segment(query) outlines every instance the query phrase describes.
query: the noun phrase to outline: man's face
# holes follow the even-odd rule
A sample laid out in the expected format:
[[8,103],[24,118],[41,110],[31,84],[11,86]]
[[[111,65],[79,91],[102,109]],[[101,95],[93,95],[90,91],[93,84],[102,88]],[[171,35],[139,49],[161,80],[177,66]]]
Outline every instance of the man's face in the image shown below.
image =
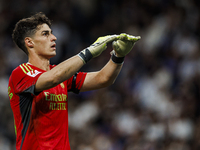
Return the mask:
[[32,37],[33,47],[35,51],[36,54],[40,56],[38,57],[42,57],[50,59],[52,57],[56,55],[56,44],[55,42],[57,38],[52,34],[52,31],[47,24],[43,24],[38,26],[39,28],[36,32],[34,36]]

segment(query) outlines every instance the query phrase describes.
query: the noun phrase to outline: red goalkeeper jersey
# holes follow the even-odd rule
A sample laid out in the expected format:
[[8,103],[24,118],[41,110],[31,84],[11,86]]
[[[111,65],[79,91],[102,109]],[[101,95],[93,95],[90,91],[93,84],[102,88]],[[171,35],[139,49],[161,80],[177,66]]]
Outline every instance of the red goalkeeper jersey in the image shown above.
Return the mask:
[[[76,74],[69,79],[58,85],[50,89],[37,93],[34,92],[34,87],[37,80],[40,75],[45,72],[45,71],[38,68],[28,63],[24,63],[17,67],[12,73],[9,79],[8,93],[10,100],[11,107],[13,112],[15,124],[16,138],[16,149],[19,150],[70,150],[70,146],[68,136],[68,91],[72,91],[78,93],[85,79],[86,73],[81,72]],[[54,66],[50,66],[51,70]]]

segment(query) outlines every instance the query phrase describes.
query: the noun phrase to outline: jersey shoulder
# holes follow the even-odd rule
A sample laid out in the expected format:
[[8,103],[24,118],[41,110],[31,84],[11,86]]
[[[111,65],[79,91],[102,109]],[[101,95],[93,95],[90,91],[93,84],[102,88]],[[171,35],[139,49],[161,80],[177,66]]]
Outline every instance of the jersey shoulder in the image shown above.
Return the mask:
[[40,71],[37,69],[36,69],[32,66],[27,63],[22,63],[24,64],[21,64],[16,68],[12,71],[10,79],[11,77],[13,81],[17,81],[20,80],[26,76],[34,77],[38,75],[38,74],[42,72]]
[[18,78],[25,75],[32,70],[30,69],[32,68],[28,68],[30,67],[26,64],[28,63],[24,63],[22,64],[21,64],[16,68],[13,70],[11,74],[12,78],[16,77],[17,78]]

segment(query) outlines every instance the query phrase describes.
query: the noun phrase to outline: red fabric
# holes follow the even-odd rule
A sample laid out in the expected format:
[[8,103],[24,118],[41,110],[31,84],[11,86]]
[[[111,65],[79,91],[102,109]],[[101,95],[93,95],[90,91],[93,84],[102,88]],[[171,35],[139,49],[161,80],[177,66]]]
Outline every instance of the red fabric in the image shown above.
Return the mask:
[[[10,102],[11,106],[14,116],[16,131],[16,149],[19,150],[22,144],[22,150],[70,150],[70,146],[68,136],[68,91],[71,87],[73,79],[73,77],[62,83],[50,89],[43,91],[37,95],[34,92],[33,87],[41,74],[45,72],[45,71],[38,68],[27,63],[21,65],[14,70],[11,75],[9,79],[8,94],[10,98]],[[76,81],[76,87],[79,91],[82,86],[86,75],[87,74],[82,72],[77,74]],[[28,103],[26,102],[30,101],[32,106],[30,115],[26,115],[31,119],[23,119],[26,121],[22,121],[22,114],[28,114],[28,112],[24,111],[23,103]],[[22,129],[25,128],[25,123],[27,123],[28,127],[25,133],[24,140],[23,142]]]

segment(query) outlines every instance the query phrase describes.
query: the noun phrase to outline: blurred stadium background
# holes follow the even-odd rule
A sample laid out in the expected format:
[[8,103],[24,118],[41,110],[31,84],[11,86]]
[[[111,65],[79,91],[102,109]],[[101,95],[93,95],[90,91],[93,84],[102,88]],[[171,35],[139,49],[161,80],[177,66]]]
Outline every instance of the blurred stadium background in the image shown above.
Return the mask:
[[[0,150],[15,150],[15,136],[13,122],[13,117],[7,94],[7,85],[9,76],[14,68],[20,64],[27,61],[26,55],[13,44],[11,37],[12,31],[15,24],[18,20],[40,11],[44,12],[53,22],[52,30],[57,37],[57,56],[51,60],[51,64],[56,64],[74,55],[92,43],[100,36],[111,34],[128,33],[134,35],[140,35],[142,38],[135,46],[131,53],[125,59],[124,66],[114,85],[107,88],[95,91],[87,92],[76,95],[72,93],[69,94],[69,129],[71,148],[73,150],[200,150],[200,36],[200,0],[61,0],[57,1],[49,0],[0,0],[0,113]],[[112,49],[110,44],[107,50],[94,60],[92,60],[80,70],[86,72],[99,70],[110,58],[109,54]]]

